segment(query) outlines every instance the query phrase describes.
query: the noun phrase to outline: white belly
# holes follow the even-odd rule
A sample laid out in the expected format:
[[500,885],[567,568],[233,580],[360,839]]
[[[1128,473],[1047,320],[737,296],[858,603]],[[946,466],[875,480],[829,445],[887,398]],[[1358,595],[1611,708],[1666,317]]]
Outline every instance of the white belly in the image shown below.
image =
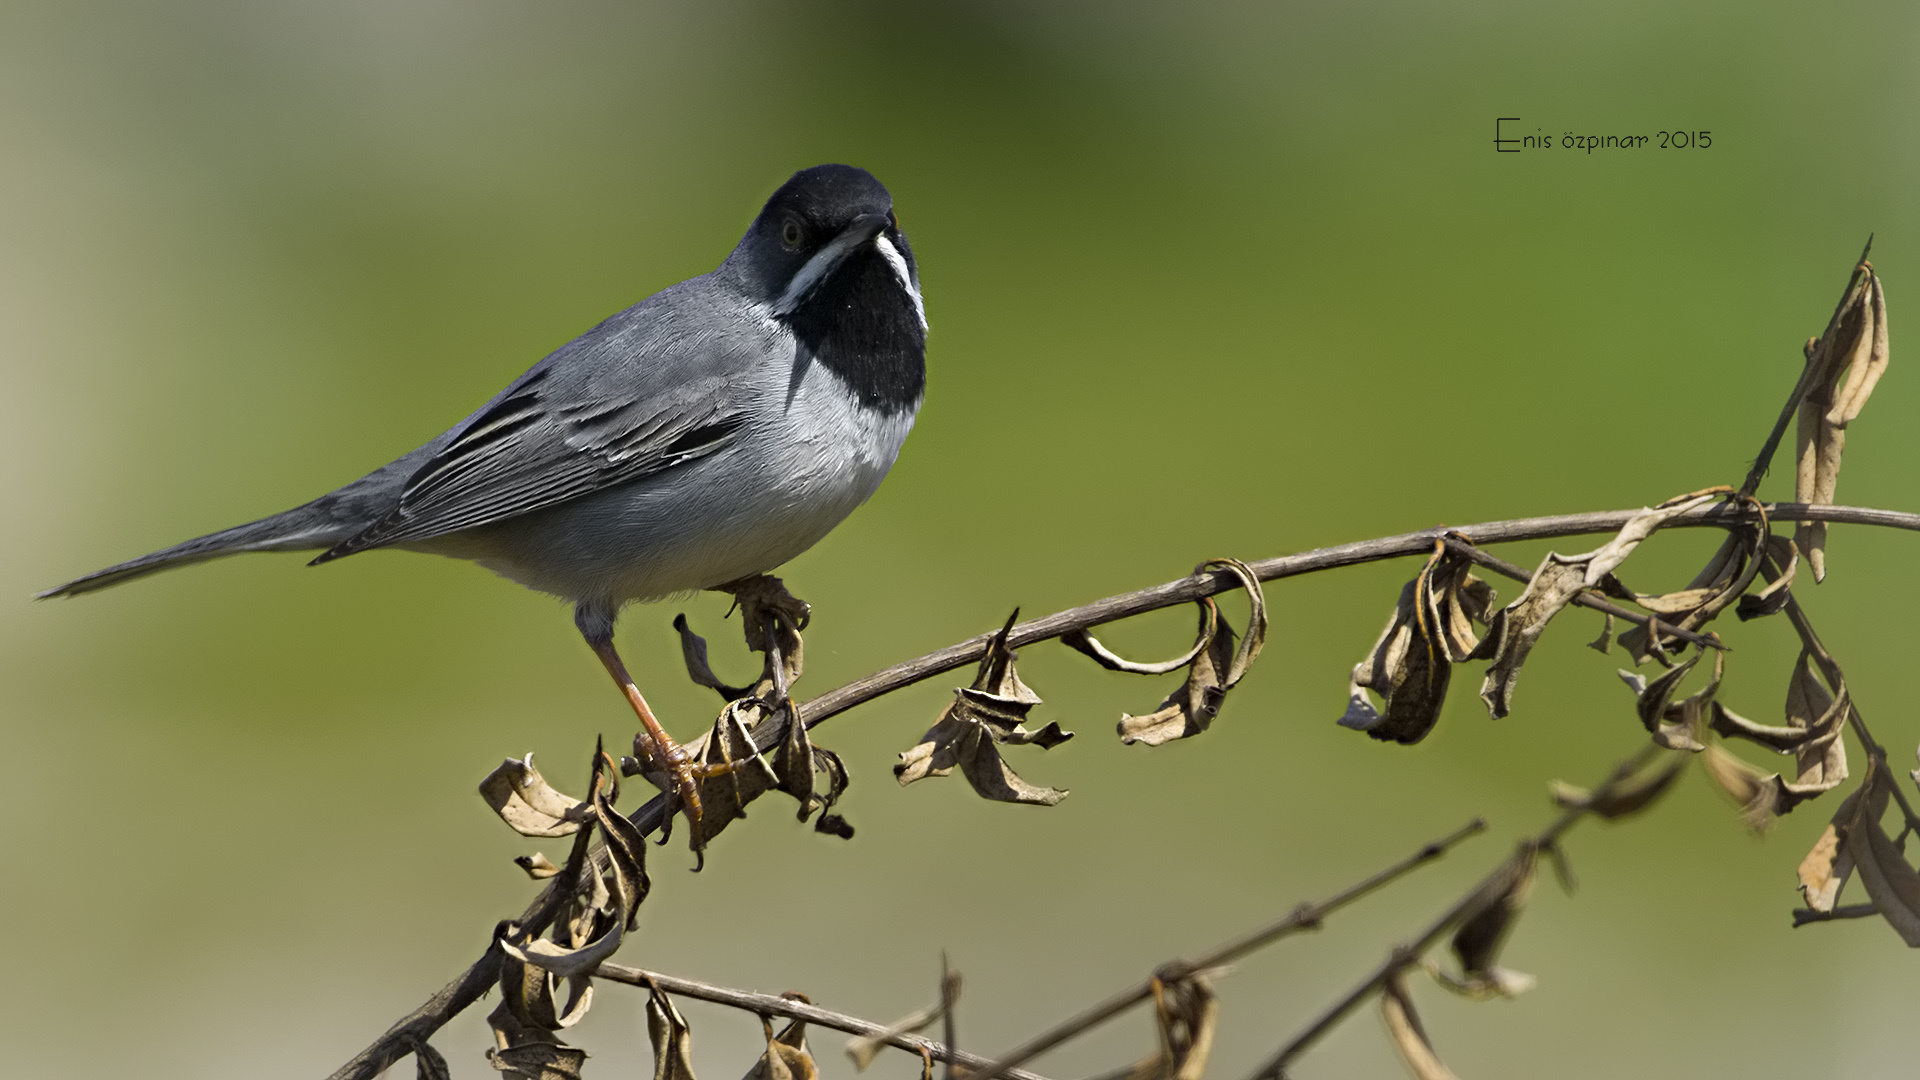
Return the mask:
[[770,387],[754,411],[759,419],[739,429],[729,447],[687,465],[506,521],[424,542],[418,549],[472,560],[531,588],[576,601],[593,601],[615,609],[623,603],[709,588],[774,568],[813,546],[874,492],[891,467],[914,421],[913,411],[887,416],[859,407],[851,393],[824,366],[812,364],[789,399],[787,378]]

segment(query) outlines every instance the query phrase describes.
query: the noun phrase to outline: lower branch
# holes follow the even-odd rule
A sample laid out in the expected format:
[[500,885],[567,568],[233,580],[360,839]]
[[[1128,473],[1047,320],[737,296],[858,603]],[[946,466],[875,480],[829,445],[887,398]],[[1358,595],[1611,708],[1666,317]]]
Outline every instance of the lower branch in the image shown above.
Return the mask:
[[[988,1064],[988,1060],[909,1033],[890,1034],[886,1026],[788,998],[723,987],[608,962],[600,964],[593,973],[594,977],[644,988],[656,987],[669,993],[728,1006],[765,1017],[780,1016],[859,1036],[879,1039],[887,1044],[915,1054],[927,1053],[935,1060],[952,1063],[972,1071]],[[1042,1076],[1021,1069],[1005,1073],[1012,1080],[1047,1080]]]
[[[1445,911],[1411,943],[1396,947],[1382,965],[1284,1046],[1252,1074],[1249,1080],[1283,1080],[1288,1066],[1355,1009],[1403,971],[1418,964],[1421,957],[1443,937],[1484,905],[1491,894],[1505,885],[1509,863],[1503,863]],[[1521,852],[1551,850],[1562,835],[1590,811],[1609,791],[1644,767],[1663,751],[1659,746],[1649,745],[1618,765],[1605,783],[1580,804],[1567,809],[1541,833],[1522,842]]]

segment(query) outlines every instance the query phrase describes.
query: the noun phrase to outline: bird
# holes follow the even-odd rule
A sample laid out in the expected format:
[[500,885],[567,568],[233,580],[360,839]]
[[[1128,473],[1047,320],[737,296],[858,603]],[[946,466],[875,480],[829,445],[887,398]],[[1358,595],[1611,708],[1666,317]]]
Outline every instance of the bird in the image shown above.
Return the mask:
[[671,286],[606,319],[538,362],[466,419],[414,451],[344,486],[285,512],[209,534],[97,571],[38,594],[39,599],[80,595],[164,570],[243,552],[318,551],[310,566],[381,547],[468,559],[514,582],[572,603],[577,628],[641,720],[638,749],[698,826],[698,779],[722,770],[699,764],[666,733],[613,646],[615,621],[627,604],[720,587],[768,572],[812,547],[876,491],[898,456],[925,398],[927,325],[917,263],[886,187],[863,168],[829,163],[797,171],[775,191],[717,269]]

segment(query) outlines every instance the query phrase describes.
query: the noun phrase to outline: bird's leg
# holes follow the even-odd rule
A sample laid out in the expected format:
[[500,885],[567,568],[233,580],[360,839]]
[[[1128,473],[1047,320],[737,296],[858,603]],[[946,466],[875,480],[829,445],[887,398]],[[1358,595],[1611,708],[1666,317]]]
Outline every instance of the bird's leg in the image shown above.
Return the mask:
[[665,731],[627,671],[609,636],[597,641],[598,635],[588,635],[588,643],[625,696],[641,723],[643,738],[637,741],[636,749],[643,748],[652,770],[668,775],[671,794],[680,802],[697,833],[702,811],[697,780],[708,774],[707,767],[698,762]]

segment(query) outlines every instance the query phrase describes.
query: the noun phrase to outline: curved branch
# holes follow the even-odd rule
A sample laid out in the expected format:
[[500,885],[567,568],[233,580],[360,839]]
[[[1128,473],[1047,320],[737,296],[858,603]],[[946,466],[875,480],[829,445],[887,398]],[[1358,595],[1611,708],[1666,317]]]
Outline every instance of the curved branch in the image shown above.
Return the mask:
[[[1451,528],[1442,527],[1335,546],[1247,564],[1262,582],[1399,557],[1430,554],[1435,540],[1450,532],[1461,533],[1478,545],[1618,532],[1638,509],[1499,521]],[[1238,580],[1229,572],[1219,570],[1116,596],[1016,625],[1008,636],[1008,645],[1017,648],[1069,632],[1200,599],[1238,587]],[[992,635],[984,634],[854,681],[800,704],[797,709],[809,728],[847,709],[930,677],[980,660]],[[1920,514],[1865,508],[1784,503],[1762,504],[1769,518],[1776,521],[1821,521],[1870,525],[1920,531]],[[1663,528],[1723,527],[1754,519],[1752,510],[1725,502],[1682,515],[1666,522]]]
[[[1429,554],[1436,539],[1450,532],[1463,534],[1479,545],[1617,532],[1638,510],[1622,510],[1499,521],[1448,529],[1439,527],[1248,563],[1259,580],[1266,581],[1394,558]],[[414,1040],[423,1041],[490,989],[498,976],[498,952],[492,946],[476,963],[328,1078],[332,1080],[368,1080],[409,1053]],[[1014,626],[1008,644],[1017,647],[1162,608],[1183,604],[1240,587],[1232,572],[1219,570],[1100,600]],[[985,634],[863,677],[798,705],[795,710],[809,729],[864,702],[981,659],[992,635]],[[1846,523],[1920,531],[1920,514],[1857,507],[1762,503],[1770,520]],[[1751,508],[1737,503],[1722,503],[1675,517],[1663,527],[1725,527],[1754,518]],[[549,885],[518,922],[528,934],[541,932],[557,912],[565,893]],[[754,732],[756,746],[764,752],[777,747],[786,736],[787,712],[772,716]],[[666,819],[664,798],[656,797],[629,816],[644,834],[660,829]]]

